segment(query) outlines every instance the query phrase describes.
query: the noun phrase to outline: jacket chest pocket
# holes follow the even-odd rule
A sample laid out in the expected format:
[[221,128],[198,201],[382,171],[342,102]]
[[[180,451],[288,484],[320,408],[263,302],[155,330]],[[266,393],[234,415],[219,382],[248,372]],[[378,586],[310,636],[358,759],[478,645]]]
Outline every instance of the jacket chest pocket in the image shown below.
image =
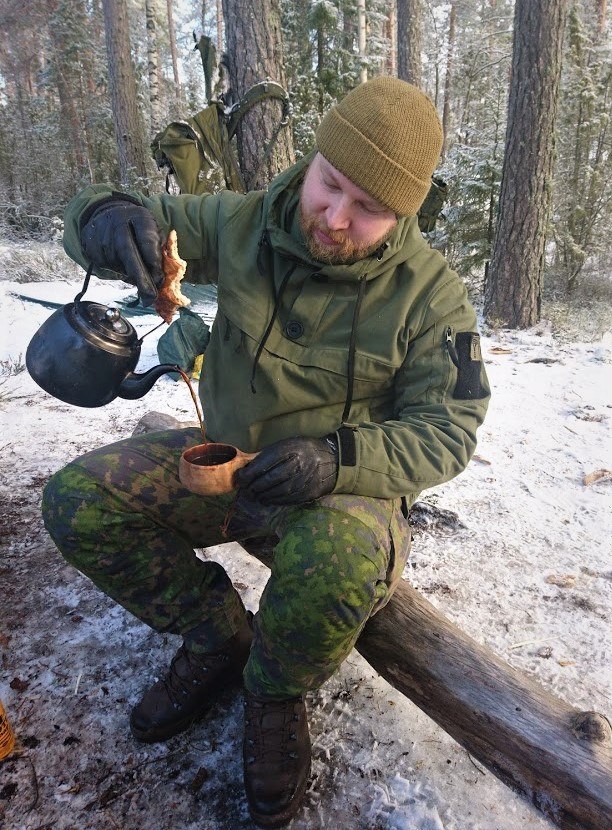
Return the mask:
[[[344,403],[347,394],[349,381],[348,348],[335,350],[327,349],[314,345],[310,348],[302,350],[300,354],[294,353],[292,357],[306,377],[325,388],[329,402]],[[386,399],[392,396],[396,369],[391,365],[356,349],[352,374],[352,397],[354,401],[372,401],[376,399]]]

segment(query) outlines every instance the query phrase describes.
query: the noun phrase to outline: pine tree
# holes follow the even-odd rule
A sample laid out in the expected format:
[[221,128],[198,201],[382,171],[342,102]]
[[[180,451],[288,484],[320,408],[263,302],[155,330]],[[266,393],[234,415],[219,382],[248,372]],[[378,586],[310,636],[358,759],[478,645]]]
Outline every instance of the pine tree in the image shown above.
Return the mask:
[[508,110],[508,120],[498,219],[492,260],[485,291],[485,314],[489,320],[514,328],[525,328],[533,325],[540,319],[543,263],[547,228],[551,205],[551,185],[553,162],[553,140],[561,67],[562,44],[567,5],[566,0],[545,0],[534,5],[527,0],[517,0],[515,11],[512,72]]
[[121,183],[127,186],[146,183],[148,176],[148,154],[144,140],[144,128],[137,98],[136,82],[132,65],[128,14],[126,0],[103,0],[105,27],[105,37],[108,60],[110,88],[116,135]]
[[[231,88],[239,99],[256,83],[269,79],[276,81],[284,86],[285,80],[280,9],[278,0],[262,0],[256,10],[250,0],[225,0],[223,7]],[[238,131],[238,148],[240,164],[248,189],[265,187],[271,178],[292,163],[294,158],[290,129],[277,129],[281,119],[279,103],[271,101],[254,108],[244,118]]]

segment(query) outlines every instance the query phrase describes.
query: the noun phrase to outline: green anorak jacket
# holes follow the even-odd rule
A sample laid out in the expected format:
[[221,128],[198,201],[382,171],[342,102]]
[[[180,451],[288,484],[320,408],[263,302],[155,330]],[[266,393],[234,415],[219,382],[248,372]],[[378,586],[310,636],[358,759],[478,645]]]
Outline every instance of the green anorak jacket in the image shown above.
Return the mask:
[[[208,438],[254,452],[280,439],[296,436],[321,437],[337,431],[341,463],[334,492],[385,498],[405,497],[412,504],[419,492],[453,478],[466,467],[475,449],[477,427],[482,423],[490,394],[480,352],[475,313],[459,278],[421,236],[416,217],[401,218],[388,241],[374,255],[350,265],[328,265],[312,259],[304,240],[299,219],[300,186],[308,163],[308,157],[278,176],[265,191],[238,194],[228,191],[206,196],[128,194],[152,212],[163,233],[176,229],[180,256],[188,262],[186,281],[217,285],[218,308],[199,386]],[[64,243],[67,253],[86,268],[88,263],[80,245],[80,228],[94,206],[114,194],[111,187],[96,184],[79,193],[67,207]],[[113,271],[95,269],[100,278],[122,278]]]

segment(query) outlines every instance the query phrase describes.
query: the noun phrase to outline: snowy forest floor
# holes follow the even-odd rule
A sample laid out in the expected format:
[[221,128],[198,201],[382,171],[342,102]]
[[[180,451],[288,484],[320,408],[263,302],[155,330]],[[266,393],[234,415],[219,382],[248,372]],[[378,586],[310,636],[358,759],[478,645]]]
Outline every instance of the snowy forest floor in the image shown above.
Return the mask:
[[[1,244],[0,293],[3,317],[0,361],[0,694],[18,738],[18,753],[0,764],[0,825],[7,830],[109,830],[166,830],[247,830],[251,828],[241,781],[242,709],[239,694],[222,699],[206,719],[166,744],[146,746],[134,742],[128,731],[129,710],[178,647],[175,637],[156,635],[112,602],[61,559],[39,518],[41,490],[49,475],[80,453],[130,435],[140,418],[151,409],[191,421],[195,415],[185,386],[163,378],[143,400],[114,402],[101,409],[85,410],[65,405],[42,392],[22,369],[27,342],[51,311],[14,296],[21,293],[66,303],[76,295],[82,275],[49,246],[17,246]],[[458,479],[423,495],[425,502],[457,513],[462,527],[425,526],[416,534],[405,578],[467,633],[572,705],[611,714],[610,620],[612,616],[612,482],[606,477],[585,485],[584,475],[612,467],[612,319],[588,342],[575,342],[544,324],[528,332],[490,331],[482,340],[494,396],[474,460]],[[353,830],[541,830],[553,825],[470,758],[458,744],[353,653],[338,674],[309,698],[314,759],[305,808],[290,826],[295,830],[343,827]],[[267,569],[233,544],[204,552],[225,564],[249,608],[256,610]],[[90,298],[106,303],[131,293],[124,285],[93,282]],[[154,338],[145,339],[140,369],[156,363]],[[154,317],[134,320],[141,332],[153,327]],[[31,265],[23,268],[26,247]]]

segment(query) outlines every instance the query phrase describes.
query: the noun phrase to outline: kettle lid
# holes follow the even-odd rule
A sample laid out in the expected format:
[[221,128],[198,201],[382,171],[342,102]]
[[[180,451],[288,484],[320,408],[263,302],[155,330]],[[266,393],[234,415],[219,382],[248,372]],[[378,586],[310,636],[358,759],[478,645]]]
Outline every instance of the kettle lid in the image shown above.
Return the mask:
[[130,347],[138,340],[137,332],[131,323],[121,315],[120,309],[114,307],[110,307],[94,302],[80,300],[69,305],[74,324],[86,336],[119,346]]

